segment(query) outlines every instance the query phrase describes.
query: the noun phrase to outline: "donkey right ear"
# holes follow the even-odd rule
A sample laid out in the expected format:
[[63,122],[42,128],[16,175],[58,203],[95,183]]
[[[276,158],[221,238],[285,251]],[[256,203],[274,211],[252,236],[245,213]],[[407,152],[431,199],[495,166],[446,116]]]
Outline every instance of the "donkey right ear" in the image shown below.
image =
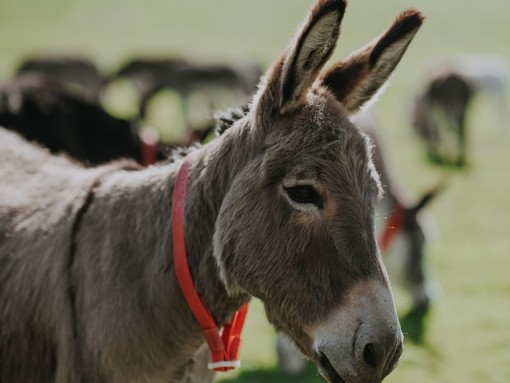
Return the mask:
[[328,87],[335,96],[344,106],[349,113],[353,114],[374,97],[387,81],[403,55],[411,41],[423,22],[424,17],[419,10],[409,9],[401,14],[392,25],[379,39],[330,68],[322,77],[322,84]]
[[311,85],[316,79],[320,71],[333,52],[339,35],[339,29],[346,5],[346,0],[317,0],[310,12],[307,19],[299,29],[290,45],[268,71],[255,100],[257,111],[257,119],[262,118],[261,123],[267,123],[279,115],[299,107]]

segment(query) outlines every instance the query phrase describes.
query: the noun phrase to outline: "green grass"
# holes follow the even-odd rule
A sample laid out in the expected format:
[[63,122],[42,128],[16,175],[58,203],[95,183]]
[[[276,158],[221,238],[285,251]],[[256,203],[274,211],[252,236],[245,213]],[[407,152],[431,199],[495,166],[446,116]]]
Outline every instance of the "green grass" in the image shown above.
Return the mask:
[[[429,246],[429,264],[441,286],[441,293],[423,322],[424,333],[420,343],[411,342],[417,318],[406,318],[408,339],[399,367],[385,380],[392,383],[413,382],[464,383],[468,382],[505,383],[510,381],[510,193],[510,126],[501,126],[490,99],[479,97],[469,119],[470,163],[467,169],[459,172],[437,169],[425,161],[422,147],[412,133],[408,121],[410,100],[420,85],[426,64],[435,58],[460,53],[495,53],[510,58],[509,25],[510,3],[505,0],[395,1],[351,0],[342,30],[342,38],[334,57],[338,58],[369,41],[382,31],[399,11],[408,6],[421,6],[427,15],[427,20],[400,65],[390,87],[381,98],[378,109],[382,118],[390,162],[400,183],[414,197],[445,177],[449,186],[430,208],[439,234]],[[207,1],[144,0],[47,0],[43,1],[3,0],[0,4],[0,79],[9,77],[23,56],[36,52],[67,52],[88,54],[105,70],[111,70],[127,58],[138,53],[181,55],[213,60],[249,58],[267,66],[286,44],[311,2],[307,0]],[[260,303],[254,302],[249,315],[242,353],[243,368],[240,372],[218,377],[226,382],[320,382],[312,366],[303,377],[289,378],[277,373],[274,335],[266,320]],[[409,303],[405,293],[395,288],[397,304],[403,316]]]

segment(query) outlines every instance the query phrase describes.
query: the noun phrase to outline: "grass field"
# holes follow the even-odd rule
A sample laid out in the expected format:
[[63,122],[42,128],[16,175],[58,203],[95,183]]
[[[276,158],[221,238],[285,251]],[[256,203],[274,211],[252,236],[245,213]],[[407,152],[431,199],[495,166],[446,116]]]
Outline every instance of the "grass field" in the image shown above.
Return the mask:
[[[430,209],[438,229],[438,234],[428,248],[429,264],[441,287],[441,291],[426,319],[424,336],[419,344],[408,340],[399,367],[385,381],[392,383],[464,383],[468,382],[509,383],[510,376],[510,123],[501,126],[491,99],[483,97],[476,98],[469,118],[470,162],[468,168],[459,172],[438,169],[425,161],[422,147],[413,134],[409,125],[409,102],[421,85],[422,74],[427,64],[436,58],[461,53],[485,53],[498,54],[510,59],[509,25],[510,2],[503,0],[473,1],[351,0],[342,29],[342,36],[334,57],[339,58],[371,40],[389,24],[397,13],[406,7],[417,6],[424,10],[428,19],[401,63],[391,84],[378,104],[391,163],[400,184],[413,196],[427,189],[443,178],[448,179],[448,187]],[[105,70],[110,70],[132,55],[143,53],[191,56],[202,59],[219,60],[249,58],[267,66],[287,43],[312,0],[218,0],[214,1],[136,0],[1,0],[0,5],[0,78],[8,78],[24,55],[43,52],[68,52],[89,55]],[[266,322],[261,304],[254,302],[249,315],[242,354],[243,369],[237,374],[217,377],[225,382],[321,382],[312,367],[301,377],[289,379],[277,372],[274,345],[274,334]],[[406,294],[395,287],[397,305],[403,315],[409,303]]]

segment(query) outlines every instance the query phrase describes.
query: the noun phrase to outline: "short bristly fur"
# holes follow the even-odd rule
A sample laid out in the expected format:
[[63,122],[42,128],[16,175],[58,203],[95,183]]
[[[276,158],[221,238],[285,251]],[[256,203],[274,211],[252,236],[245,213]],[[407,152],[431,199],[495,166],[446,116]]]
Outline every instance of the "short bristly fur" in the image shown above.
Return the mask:
[[[385,81],[403,53],[397,46],[408,45],[412,33],[398,26],[419,14],[415,11],[403,16],[376,46],[386,65],[370,65],[366,71],[352,73],[360,87],[342,91],[347,83],[328,80],[327,88],[318,74],[332,52],[346,4],[342,0],[318,0],[288,49],[270,68],[245,116],[216,140],[196,150],[186,204],[185,233],[191,271],[199,294],[220,326],[252,295],[263,300],[269,320],[277,329],[287,334],[307,357],[315,360],[322,375],[330,382],[380,382],[395,366],[402,351],[402,337],[387,278],[374,237],[373,205],[380,188],[365,135],[349,122],[348,115],[361,106]],[[173,183],[182,159],[136,171],[129,165],[115,164],[87,170],[30,145],[12,133],[0,131],[0,380],[12,383],[31,382],[84,382],[105,383],[206,381],[211,378],[203,366],[208,354],[201,331],[184,301],[174,276],[170,219]]]

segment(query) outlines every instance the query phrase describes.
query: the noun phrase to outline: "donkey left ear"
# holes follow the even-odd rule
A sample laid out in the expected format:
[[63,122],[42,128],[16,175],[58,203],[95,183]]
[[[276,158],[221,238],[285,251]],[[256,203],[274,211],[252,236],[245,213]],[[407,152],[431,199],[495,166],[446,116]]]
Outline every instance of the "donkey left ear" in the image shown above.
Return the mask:
[[339,34],[339,27],[345,11],[345,2],[336,0],[318,1],[311,11],[307,21],[301,28],[301,32],[296,35],[294,41],[290,44],[288,54],[283,65],[281,79],[281,98],[280,103],[281,113],[291,109],[305,95],[307,90],[316,78],[325,63],[333,53]]
[[306,95],[308,90],[316,79],[320,71],[333,52],[339,35],[339,27],[345,11],[346,0],[317,0],[309,13],[308,17],[299,29],[293,40],[278,60],[276,60],[266,74],[257,98],[258,118],[271,123],[275,116],[297,108]]
[[395,20],[393,24],[379,39],[330,68],[321,78],[322,84],[326,85],[335,96],[344,106],[349,113],[353,114],[374,97],[387,81],[403,55],[411,41],[422,24],[424,17],[420,11],[415,9],[406,10]]

